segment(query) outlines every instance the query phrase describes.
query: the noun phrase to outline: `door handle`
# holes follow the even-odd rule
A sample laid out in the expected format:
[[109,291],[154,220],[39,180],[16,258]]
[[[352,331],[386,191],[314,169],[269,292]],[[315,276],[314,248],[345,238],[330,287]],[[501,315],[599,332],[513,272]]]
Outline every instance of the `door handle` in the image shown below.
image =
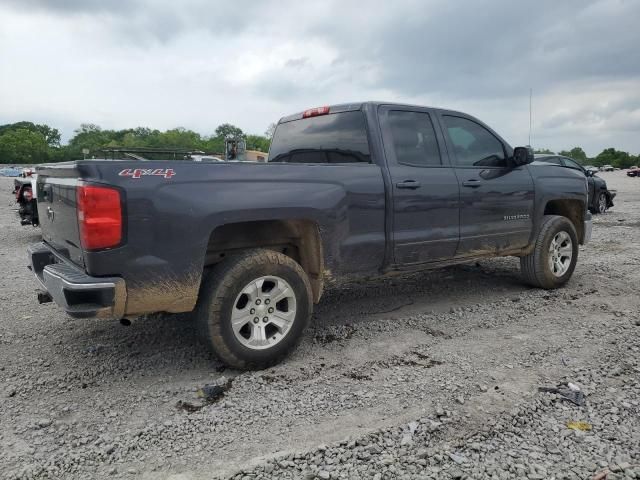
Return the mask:
[[396,187],[400,189],[416,189],[421,187],[421,186],[420,182],[413,180],[404,180],[406,181],[396,183]]
[[480,180],[475,179],[471,179],[466,181],[465,180],[462,184],[466,187],[476,188],[481,186],[481,184]]

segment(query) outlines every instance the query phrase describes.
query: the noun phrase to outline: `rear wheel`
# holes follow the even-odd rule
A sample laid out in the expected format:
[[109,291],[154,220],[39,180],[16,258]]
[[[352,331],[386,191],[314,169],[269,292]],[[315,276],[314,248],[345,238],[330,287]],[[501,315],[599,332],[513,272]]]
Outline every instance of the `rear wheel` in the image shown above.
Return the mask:
[[520,259],[522,273],[525,281],[533,286],[548,289],[558,288],[569,280],[575,268],[578,255],[578,245],[577,234],[573,225],[566,217],[551,215],[546,215],[543,219],[533,250],[530,254]]
[[206,275],[202,284],[196,315],[203,339],[218,357],[232,367],[243,369],[259,369],[266,368],[280,361],[297,346],[309,321],[312,309],[311,290],[307,276],[298,263],[283,254],[267,250],[254,250],[226,259]]

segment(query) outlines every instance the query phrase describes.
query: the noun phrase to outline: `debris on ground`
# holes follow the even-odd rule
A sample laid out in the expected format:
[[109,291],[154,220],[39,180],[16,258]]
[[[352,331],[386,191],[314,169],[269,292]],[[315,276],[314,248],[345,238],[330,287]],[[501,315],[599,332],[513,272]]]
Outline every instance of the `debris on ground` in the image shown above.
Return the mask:
[[196,393],[198,397],[209,403],[217,402],[231,386],[232,382],[225,377],[221,377],[216,383],[212,384],[207,384],[200,388]]
[[567,422],[567,424],[568,429],[583,431],[590,431],[592,428],[591,424],[588,423],[583,421],[571,421]]
[[372,380],[372,376],[368,374],[358,371],[353,370],[355,371],[347,372],[344,375],[349,378],[356,380],[365,380],[367,381]]
[[191,403],[180,400],[176,404],[176,408],[183,410],[189,413],[197,412],[198,411],[202,409],[205,405],[204,403],[196,404]]
[[576,384],[570,383],[559,384],[557,387],[539,387],[538,390],[540,392],[552,393],[560,395],[562,398],[571,402],[578,406],[584,406],[586,403],[586,398],[584,394]]
[[194,403],[180,400],[176,404],[176,408],[183,410],[189,413],[197,412],[209,404],[215,403],[221,399],[226,391],[231,387],[232,381],[223,376],[218,379],[214,384],[207,384],[200,388],[196,392],[196,396],[200,399],[200,403]]
[[356,331],[355,327],[349,324],[337,325],[333,326],[329,329],[324,329],[315,333],[314,338],[315,342],[322,345],[326,345],[338,341],[349,340]]

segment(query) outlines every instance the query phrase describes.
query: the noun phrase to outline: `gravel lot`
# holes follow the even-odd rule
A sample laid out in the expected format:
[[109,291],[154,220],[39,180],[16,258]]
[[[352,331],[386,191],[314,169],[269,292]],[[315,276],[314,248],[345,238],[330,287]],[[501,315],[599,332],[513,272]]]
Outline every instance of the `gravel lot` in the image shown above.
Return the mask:
[[[4,273],[0,279],[0,478],[164,478],[176,480],[220,478],[252,479],[273,478],[404,478],[587,479],[607,471],[607,479],[640,477],[640,180],[614,172],[599,174],[619,193],[613,210],[595,219],[592,243],[582,248],[574,278],[561,290],[545,291],[528,288],[520,282],[518,259],[506,258],[409,276],[384,279],[330,290],[316,308],[313,325],[298,351],[282,365],[267,371],[244,373],[227,370],[198,343],[188,316],[141,318],[126,327],[116,321],[68,319],[54,304],[38,305],[34,292],[35,282],[26,267],[25,247],[40,239],[38,229],[20,226],[11,192],[12,179],[0,178],[0,258]],[[553,387],[571,381],[586,395],[586,405],[577,406],[555,393],[538,392],[538,387]],[[220,400],[206,404],[196,395],[199,388],[216,382],[231,385]],[[583,421],[587,431],[567,428],[572,421]]]

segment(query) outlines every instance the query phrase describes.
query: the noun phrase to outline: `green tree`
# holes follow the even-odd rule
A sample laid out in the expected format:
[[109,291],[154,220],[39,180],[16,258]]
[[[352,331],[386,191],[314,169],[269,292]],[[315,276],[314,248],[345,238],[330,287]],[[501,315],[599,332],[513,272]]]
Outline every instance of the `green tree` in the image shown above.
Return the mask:
[[579,162],[583,165],[587,163],[588,159],[588,158],[585,151],[580,147],[575,147],[570,150],[570,155],[569,156],[573,159]]
[[60,147],[61,135],[58,129],[50,127],[45,124],[35,125],[37,131],[41,133],[44,137],[49,147],[55,148]]
[[69,141],[67,149],[67,155],[74,159],[83,158],[82,150],[86,148],[90,151],[90,155],[98,155],[100,149],[106,146],[112,140],[112,136],[109,131],[103,131],[101,127],[94,124],[87,123],[79,125],[81,126],[74,131],[74,136]]
[[540,149],[534,149],[534,153],[537,154],[555,154],[551,150],[544,148]]
[[41,133],[45,139],[46,143],[51,147],[59,147],[61,138],[60,131],[45,124],[36,124],[26,121],[22,121],[11,124],[8,124],[0,126],[0,135],[9,131],[14,130],[22,129],[37,133]]
[[0,161],[3,163],[37,163],[46,162],[49,157],[49,146],[44,136],[40,132],[32,131],[26,128],[19,128],[6,131],[0,135]]
[[559,151],[559,155],[571,158],[575,160],[583,165],[586,165],[588,161],[588,157],[584,151],[581,147],[575,147],[568,151],[566,150]]
[[223,138],[227,136],[242,136],[243,132],[240,128],[235,126],[228,123],[224,123],[215,129],[215,136]]
[[612,147],[611,147],[604,150],[594,158],[594,165],[600,166],[605,165],[611,165],[618,168],[627,168],[637,163],[637,157],[631,155],[627,152],[619,151]]
[[274,133],[277,126],[278,125],[274,122],[270,123],[265,132],[264,136],[270,141],[272,138]]
[[270,139],[266,137],[258,135],[246,135],[246,146],[248,150],[256,150],[262,152],[268,152],[270,144]]

